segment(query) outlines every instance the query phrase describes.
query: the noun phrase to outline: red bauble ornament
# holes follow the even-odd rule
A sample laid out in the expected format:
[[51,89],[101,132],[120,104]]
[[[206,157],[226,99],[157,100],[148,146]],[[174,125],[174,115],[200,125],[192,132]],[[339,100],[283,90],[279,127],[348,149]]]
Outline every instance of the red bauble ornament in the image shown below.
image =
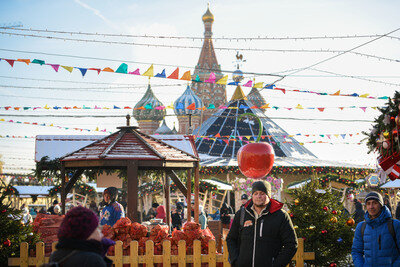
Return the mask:
[[257,179],[265,177],[271,170],[273,166],[274,160],[274,149],[270,144],[266,143],[250,143],[240,148],[237,154],[238,166],[243,175],[247,177]]
[[337,211],[336,210],[332,210],[332,214],[336,215],[337,213]]
[[328,266],[333,267],[337,267],[337,264],[336,263],[332,263]]
[[3,245],[7,247],[9,247],[11,245],[11,241],[8,239],[2,243],[4,244]]
[[293,213],[291,213],[289,214],[292,219],[294,217]]
[[327,234],[327,230],[323,230],[322,229],[321,234]]
[[327,205],[326,207],[325,205],[323,208],[324,211],[327,211],[328,209]]

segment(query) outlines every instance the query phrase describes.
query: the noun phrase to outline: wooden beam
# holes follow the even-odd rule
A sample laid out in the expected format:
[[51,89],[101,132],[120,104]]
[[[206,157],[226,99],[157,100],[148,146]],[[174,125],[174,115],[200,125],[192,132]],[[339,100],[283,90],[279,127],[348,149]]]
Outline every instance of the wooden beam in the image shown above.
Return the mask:
[[195,201],[194,206],[195,204],[194,213],[194,218],[196,223],[199,223],[199,166],[196,166],[195,171],[194,188],[194,199]]
[[68,194],[77,180],[82,174],[84,170],[82,169],[77,169],[72,177],[65,186],[65,193]]
[[192,209],[191,202],[191,191],[192,169],[189,169],[187,172],[187,192],[186,196],[187,206],[187,221],[190,222],[191,220],[191,213]]
[[65,167],[63,163],[62,162],[61,171],[61,175],[60,173],[61,181],[61,203],[62,213],[64,216],[65,212],[66,191],[65,188]]
[[166,170],[167,174],[177,186],[177,187],[182,193],[182,194],[186,196],[187,194],[187,189],[186,187],[179,178],[176,173],[172,170]]
[[139,218],[138,213],[138,165],[137,161],[130,161],[127,167],[127,194],[128,198],[127,215],[128,218],[135,222],[137,222]]
[[170,179],[168,175],[164,172],[163,171],[164,184],[164,188],[166,204],[166,218],[167,224],[171,232],[171,218],[170,199]]

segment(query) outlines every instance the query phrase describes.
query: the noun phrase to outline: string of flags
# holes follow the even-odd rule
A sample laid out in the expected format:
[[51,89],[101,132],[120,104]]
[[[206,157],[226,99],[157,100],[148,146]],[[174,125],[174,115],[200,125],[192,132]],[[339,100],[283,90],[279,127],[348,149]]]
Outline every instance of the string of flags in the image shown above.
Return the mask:
[[14,123],[19,124],[32,125],[36,126],[53,127],[61,129],[70,130],[75,130],[83,132],[83,131],[92,132],[98,132],[113,133],[104,129],[100,130],[97,126],[95,130],[90,129],[86,129],[74,127],[65,127],[52,124],[54,123],[47,124],[49,123],[28,122],[24,122],[11,120],[5,120],[4,118],[0,118],[0,122]]
[[[291,138],[289,137],[303,136],[308,138],[311,137],[322,137],[322,138],[326,137],[329,139],[334,138],[332,137],[338,138],[342,137],[344,139],[347,137],[354,137],[360,135],[360,133],[356,133],[336,134],[306,134],[299,133],[295,134],[291,134],[283,135],[278,134],[272,135],[262,135],[261,137],[262,139],[276,137]],[[201,136],[194,136],[197,138],[207,138],[211,140],[217,139],[218,138],[222,140],[222,139],[239,140],[243,141],[245,139],[250,140],[248,141],[256,140],[258,136],[222,136],[219,134],[215,134],[217,135]],[[0,135],[0,138],[4,138],[27,139],[33,139],[37,137],[35,136],[31,136],[11,135]],[[75,129],[81,129],[79,128],[72,128]],[[1,118],[0,121],[4,121]],[[97,129],[97,131],[101,131],[99,130]],[[32,124],[35,125],[37,124]]]
[[86,75],[87,71],[95,71],[99,74],[103,72],[143,76],[168,79],[182,80],[190,82],[207,83],[225,85],[240,85],[244,87],[273,90],[278,90],[285,94],[287,92],[293,92],[308,93],[322,95],[356,97],[372,99],[380,99],[385,100],[389,98],[388,96],[377,97],[371,96],[367,93],[363,94],[351,93],[353,94],[342,94],[339,90],[333,94],[324,92],[318,92],[307,90],[303,90],[279,88],[273,84],[262,82],[255,82],[255,80],[249,80],[243,84],[233,81],[228,83],[228,75],[226,74],[221,78],[217,80],[215,73],[211,72],[209,78],[203,82],[197,74],[194,80],[190,70],[185,72],[180,76],[179,66],[168,76],[164,68],[161,72],[155,74],[153,63],[146,71],[142,72],[138,67],[133,71],[128,71],[128,65],[124,62],[115,70],[109,67],[101,68],[89,68],[69,66],[59,64],[47,63],[43,60],[39,59],[18,59],[0,58],[0,61],[6,61],[12,68],[15,62],[24,63],[29,66],[32,64],[36,64],[42,66],[49,66],[57,72],[61,69],[63,69],[71,74],[73,70],[79,70],[83,77]]
[[[39,106],[0,106],[0,110],[12,111],[47,110],[116,110],[120,109],[137,110],[141,110],[154,109],[159,110],[170,109],[174,109],[174,106],[172,104],[168,106],[157,106],[153,107],[151,103],[141,107],[135,108],[131,106],[119,106],[115,105],[111,106],[97,106],[99,105],[91,106],[50,106],[46,105],[41,107]],[[255,105],[251,106],[252,107],[241,104],[239,107],[227,107],[223,105],[217,108],[216,108],[214,104],[211,104],[207,107],[196,107],[194,103],[190,104],[186,109],[190,110],[223,109],[272,109],[279,110],[277,109],[296,110],[303,110],[307,109],[312,110],[317,110],[321,112],[325,111],[325,109],[362,109],[364,112],[369,108],[376,110],[379,108],[383,108],[383,106],[360,107],[358,106],[334,107],[304,107],[300,104],[294,107],[269,106],[271,105],[269,103],[259,107]],[[179,103],[175,109],[184,109],[183,104]]]

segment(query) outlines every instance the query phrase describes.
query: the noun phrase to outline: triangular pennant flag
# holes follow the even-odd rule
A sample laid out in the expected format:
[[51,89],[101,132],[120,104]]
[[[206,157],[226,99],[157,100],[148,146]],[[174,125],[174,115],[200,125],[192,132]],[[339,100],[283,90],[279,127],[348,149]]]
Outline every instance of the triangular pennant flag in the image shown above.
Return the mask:
[[217,138],[217,137],[221,137],[220,133],[218,133],[214,136]]
[[268,84],[270,85],[267,85],[263,88],[268,89],[272,89],[276,86],[272,84]]
[[331,135],[330,134],[326,134],[326,136],[330,139],[331,139]]
[[126,63],[122,63],[115,72],[118,73],[120,73],[127,74],[128,66]]
[[87,71],[87,69],[85,68],[78,68],[80,71],[82,75],[82,77],[84,77]]
[[120,109],[120,107],[114,105],[113,109]]
[[60,65],[56,64],[48,64],[57,72],[58,72]]
[[229,75],[225,75],[225,76],[216,82],[216,84],[226,85],[227,84],[228,76]]
[[201,81],[199,75],[196,75],[195,81],[198,82],[200,82]]
[[368,107],[360,107],[360,109],[361,109],[365,112],[367,108]]
[[316,108],[321,112],[323,112],[325,108]]
[[11,67],[13,67],[15,60],[9,59],[5,59],[5,61],[9,63]]
[[154,108],[157,110],[162,110],[166,108],[165,106],[158,106]]
[[98,72],[99,75],[101,71],[101,69],[95,68],[94,68],[90,68],[87,70],[94,70]]
[[255,83],[255,86],[254,84],[253,88],[263,88],[263,82],[258,82],[260,83]]
[[305,109],[299,104],[294,108],[299,109]]
[[152,105],[153,104],[149,103],[145,105],[145,109],[153,109]]
[[184,80],[191,81],[191,76],[190,69],[189,71],[185,72],[181,78],[180,79],[180,80]]
[[31,59],[17,59],[17,61],[26,63],[28,66],[31,61],[29,60]]
[[179,79],[179,67],[172,73],[170,73],[172,74],[168,76],[168,79]]
[[245,105],[241,104],[240,103],[239,109],[248,109],[249,107]]
[[282,88],[275,88],[275,90],[280,90],[285,94],[286,93],[286,89]]
[[246,84],[242,85],[245,87],[252,87],[252,82],[250,79]]
[[343,107],[339,107],[339,109],[343,110],[345,108]]
[[68,66],[64,66],[62,65],[60,66],[66,70],[71,73],[73,69],[73,67]]
[[177,111],[179,109],[184,109],[184,106],[182,102],[179,102],[176,106]]
[[228,83],[228,85],[238,85],[240,83],[238,82],[232,82]]
[[138,75],[140,75],[140,71],[138,67],[134,72],[129,72],[129,74]]
[[165,70],[164,68],[162,72],[155,75],[155,77],[162,78],[166,78]]
[[257,109],[259,108],[255,105],[250,108],[252,109]]
[[209,109],[215,109],[215,105],[213,104],[208,104],[210,105],[206,108]]
[[368,94],[362,94],[364,95],[360,95],[359,97],[366,98],[370,95]]
[[211,71],[209,78],[210,79],[208,79],[204,82],[211,83],[215,83],[215,79],[216,77],[214,73],[212,72]]
[[153,77],[154,75],[154,69],[153,64],[147,69],[149,70],[144,71],[146,72],[141,75],[144,76]]
[[339,90],[333,94],[330,95],[334,96],[339,96],[340,94],[340,90]]
[[195,107],[195,103],[193,103],[189,105],[186,109],[191,110],[195,110],[196,108]]
[[45,64],[45,61],[43,60],[34,59],[31,63],[43,65]]
[[270,108],[268,103],[260,107],[260,109],[266,109]]
[[114,72],[114,70],[108,67],[105,68],[101,71],[106,72]]
[[229,145],[229,140],[224,140],[226,139],[222,140],[228,145]]
[[345,139],[346,134],[341,134],[342,138]]

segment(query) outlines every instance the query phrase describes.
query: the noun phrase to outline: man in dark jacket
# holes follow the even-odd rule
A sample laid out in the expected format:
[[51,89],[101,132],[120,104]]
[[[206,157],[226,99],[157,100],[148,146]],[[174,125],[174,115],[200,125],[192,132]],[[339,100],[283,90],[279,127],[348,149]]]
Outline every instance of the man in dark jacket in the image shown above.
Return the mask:
[[235,215],[232,225],[227,237],[227,242],[229,254],[229,259],[232,266],[239,267],[243,266],[262,267],[272,267],[285,266],[291,261],[297,250],[297,237],[290,218],[286,212],[282,210],[283,204],[271,198],[271,185],[265,181],[258,181],[253,183],[252,188],[252,199],[247,202]]
[[[400,245],[400,223],[397,219],[390,222],[392,218],[390,211],[384,204],[382,196],[376,192],[371,192],[366,195],[365,201],[367,211],[365,214],[365,221],[358,224],[356,228],[351,252],[354,264],[355,267],[373,267],[377,266],[384,267],[400,266],[400,257],[398,249]],[[392,222],[394,238],[389,228],[391,222]],[[364,233],[361,232],[364,224]],[[397,239],[397,245],[395,242]]]

